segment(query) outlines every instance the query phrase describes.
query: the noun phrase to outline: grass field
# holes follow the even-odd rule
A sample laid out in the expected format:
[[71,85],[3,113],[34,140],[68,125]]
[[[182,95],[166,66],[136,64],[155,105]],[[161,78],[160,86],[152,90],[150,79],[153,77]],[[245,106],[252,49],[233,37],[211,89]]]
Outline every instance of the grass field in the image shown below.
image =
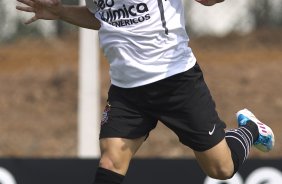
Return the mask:
[[[32,38],[23,38],[12,43],[0,45],[0,157],[69,157],[76,156],[77,150],[77,120],[78,52],[78,40],[76,36],[69,36],[63,39],[43,40]],[[229,128],[236,127],[235,112],[242,108],[246,107],[253,111],[259,119],[268,123],[274,130],[276,137],[276,147],[270,154],[263,154],[253,149],[250,156],[258,158],[281,158],[282,146],[281,126],[282,112],[282,66],[282,39],[281,30],[263,30],[252,34],[244,36],[231,35],[224,38],[191,38],[191,46],[204,72],[206,81],[216,102],[218,111],[221,117],[227,124]],[[192,151],[179,144],[175,135],[160,123],[137,153],[137,157],[192,157]],[[102,56],[101,61],[101,110],[104,106],[107,96],[107,91],[109,84],[108,67]]]

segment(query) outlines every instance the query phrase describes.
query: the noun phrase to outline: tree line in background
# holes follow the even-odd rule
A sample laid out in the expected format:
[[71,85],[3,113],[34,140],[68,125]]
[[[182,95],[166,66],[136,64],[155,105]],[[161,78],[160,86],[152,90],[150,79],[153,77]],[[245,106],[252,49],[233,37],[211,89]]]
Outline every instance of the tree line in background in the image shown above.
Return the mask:
[[277,26],[281,27],[282,25],[282,1],[280,0],[271,0],[273,1],[265,0],[256,0],[251,2],[250,10],[255,20],[255,26],[256,28],[267,27],[277,27]]
[[[20,13],[15,10],[16,1],[8,0],[1,0],[0,3],[0,42],[10,40],[18,37],[22,35],[26,35],[32,33],[32,35],[39,35],[44,37],[55,36],[61,36],[65,34],[70,30],[76,29],[76,28],[60,21],[40,21],[30,26],[25,26],[21,23],[25,20],[31,16],[28,14]],[[238,15],[243,9],[248,11],[248,16],[251,16],[252,22],[252,28],[256,29],[268,27],[282,27],[282,0],[250,0],[247,2],[247,6],[241,7],[233,6],[232,8],[237,10]],[[78,4],[80,0],[62,0],[63,3],[68,4]],[[191,4],[194,0],[185,0],[188,12]],[[242,17],[238,16],[238,20],[239,21],[244,21]],[[194,16],[188,13],[188,18],[189,21],[189,16]],[[228,10],[225,14],[228,15]],[[188,21],[187,24],[192,24]],[[227,2],[232,0],[226,0]],[[236,25],[234,23],[234,29]],[[189,32],[193,32],[193,29],[192,30]],[[235,0],[238,2],[240,0]],[[193,27],[193,25],[189,26]]]

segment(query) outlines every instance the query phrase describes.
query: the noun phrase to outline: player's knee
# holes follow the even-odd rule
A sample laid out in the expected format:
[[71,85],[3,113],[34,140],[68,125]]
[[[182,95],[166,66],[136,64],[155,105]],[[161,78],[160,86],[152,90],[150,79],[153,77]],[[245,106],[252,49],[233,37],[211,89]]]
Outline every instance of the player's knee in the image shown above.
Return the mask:
[[117,170],[121,168],[122,167],[120,163],[122,162],[118,159],[118,158],[110,156],[111,155],[102,155],[101,159],[100,160],[100,164],[99,162],[100,167],[102,167],[106,169],[113,170]]
[[99,166],[106,169],[114,171],[120,173],[125,173],[127,170],[129,163],[129,157],[128,159],[120,156],[108,154],[104,154],[103,156],[102,154],[99,164]]
[[214,167],[206,171],[206,174],[210,177],[216,179],[223,180],[230,179],[234,174],[234,173],[233,169],[228,168],[223,166],[224,167],[220,166],[222,167]]
[[115,164],[113,163],[116,162],[109,157],[107,156],[102,156],[100,159],[99,166],[106,169],[111,170],[113,170],[115,168]]

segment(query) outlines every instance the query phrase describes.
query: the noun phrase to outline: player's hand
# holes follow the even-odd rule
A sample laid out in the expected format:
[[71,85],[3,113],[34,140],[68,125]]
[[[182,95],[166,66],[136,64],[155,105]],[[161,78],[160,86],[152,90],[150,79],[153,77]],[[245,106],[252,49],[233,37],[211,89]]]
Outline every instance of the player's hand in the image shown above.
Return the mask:
[[[25,22],[25,24],[29,24],[36,21],[36,20],[41,19],[50,20],[54,20],[59,19],[61,10],[62,8],[62,4],[60,0],[16,0],[19,2],[23,4],[24,5],[19,5],[15,8],[21,11],[34,13],[34,15],[32,18]],[[27,6],[22,6],[25,5]]]

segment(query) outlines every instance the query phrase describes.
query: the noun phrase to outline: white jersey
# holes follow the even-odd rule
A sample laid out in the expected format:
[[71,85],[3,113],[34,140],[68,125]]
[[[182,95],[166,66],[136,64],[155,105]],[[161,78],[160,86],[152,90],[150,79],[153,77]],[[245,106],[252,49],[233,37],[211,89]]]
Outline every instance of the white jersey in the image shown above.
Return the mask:
[[101,27],[99,31],[100,45],[102,47],[110,65],[111,84],[125,88],[130,88],[145,85],[185,71],[193,67],[196,62],[196,60],[191,50],[188,46],[189,39],[185,29],[184,8],[182,0],[86,0],[87,7],[101,22]]

